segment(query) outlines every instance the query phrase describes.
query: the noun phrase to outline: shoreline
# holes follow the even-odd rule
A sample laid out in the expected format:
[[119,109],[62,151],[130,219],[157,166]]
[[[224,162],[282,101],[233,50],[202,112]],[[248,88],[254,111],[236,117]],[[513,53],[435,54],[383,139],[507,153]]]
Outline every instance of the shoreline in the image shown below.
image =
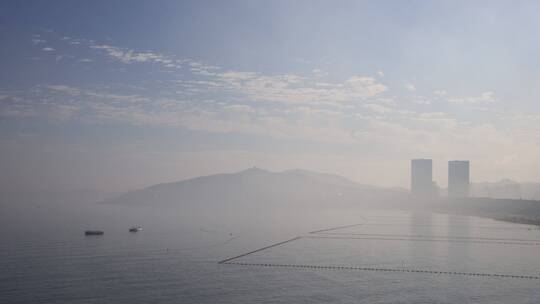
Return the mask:
[[513,223],[537,226],[538,229],[540,229],[540,218],[536,218],[536,217],[533,218],[521,216],[507,215],[509,216],[502,216],[492,217],[494,216],[488,217],[495,220],[500,221]]

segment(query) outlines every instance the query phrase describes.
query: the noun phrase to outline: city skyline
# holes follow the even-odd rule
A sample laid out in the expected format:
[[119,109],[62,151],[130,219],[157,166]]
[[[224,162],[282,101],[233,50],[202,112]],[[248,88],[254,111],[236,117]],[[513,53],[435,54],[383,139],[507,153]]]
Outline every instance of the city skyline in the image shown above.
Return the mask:
[[[410,167],[410,190],[412,194],[429,197],[435,197],[440,195],[441,186],[433,176],[433,159],[412,159]],[[470,160],[449,160],[447,163],[447,171],[448,181],[446,189],[446,196],[451,197],[466,197],[470,196],[471,177],[470,172]]]

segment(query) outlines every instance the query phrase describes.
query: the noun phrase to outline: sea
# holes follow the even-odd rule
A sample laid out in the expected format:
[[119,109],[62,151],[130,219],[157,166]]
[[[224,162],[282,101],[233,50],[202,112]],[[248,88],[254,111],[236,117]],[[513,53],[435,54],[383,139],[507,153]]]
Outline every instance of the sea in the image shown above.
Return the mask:
[[[218,210],[199,208],[63,203],[2,204],[0,214],[0,303],[310,303],[540,303],[540,231],[537,226],[509,223],[479,217],[370,208],[335,209],[299,208],[276,210],[265,208],[228,208],[224,206]],[[84,236],[84,230],[103,230],[102,236]],[[128,231],[131,226],[142,226],[142,231],[134,233]]]

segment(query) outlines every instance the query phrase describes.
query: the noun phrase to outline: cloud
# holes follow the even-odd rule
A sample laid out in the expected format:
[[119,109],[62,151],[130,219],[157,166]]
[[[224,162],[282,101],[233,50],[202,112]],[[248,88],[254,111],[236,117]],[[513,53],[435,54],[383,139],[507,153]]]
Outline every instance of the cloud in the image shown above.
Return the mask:
[[254,100],[293,103],[334,103],[359,101],[376,96],[386,91],[387,87],[379,83],[372,77],[353,76],[341,83],[320,83],[313,78],[292,74],[268,75],[263,75],[252,72],[229,71],[216,74],[216,80],[222,83],[224,88],[237,90],[235,91],[245,94]]
[[55,49],[51,47],[45,47],[41,49],[43,50],[42,51],[50,52],[55,51]]
[[431,105],[432,103],[431,101],[427,99],[420,96],[416,96],[412,101],[414,104],[425,105]]
[[216,66],[199,62],[192,60],[183,60],[189,64],[191,72],[200,75],[212,76],[216,75],[216,71],[221,69],[217,66]]
[[256,110],[252,107],[248,105],[232,104],[234,105],[229,105],[224,107],[226,110],[241,113],[254,113],[255,111]]
[[317,68],[313,69],[312,68],[312,73],[314,77],[323,77],[327,75],[327,73],[323,72],[321,69]]
[[[393,159],[428,154],[435,159],[456,158],[474,159],[476,167],[488,162],[503,164],[507,155],[518,155],[504,167],[513,166],[516,161],[523,163],[534,161],[540,139],[537,131],[540,120],[539,115],[507,113],[500,117],[495,113],[490,122],[476,122],[461,120],[449,113],[438,111],[417,112],[401,108],[402,103],[396,102],[391,98],[375,96],[364,103],[266,103],[262,104],[248,100],[241,101],[224,98],[217,101],[204,100],[197,96],[188,100],[139,94],[130,89],[112,86],[79,88],[63,84],[53,84],[22,92],[29,95],[14,99],[12,93],[2,92],[1,96],[8,95],[0,104],[0,116],[12,119],[48,120],[81,124],[122,124],[130,126],[155,126],[199,131],[222,134],[239,134],[268,137],[277,140],[294,140],[354,149],[368,149],[375,157]],[[372,80],[357,77],[350,82],[330,83],[331,87],[343,90],[353,82],[362,87],[373,84]],[[278,77],[279,82],[301,85],[312,80],[299,77]],[[232,73],[228,76],[246,82],[262,76],[258,74]],[[501,121],[505,121],[505,128],[501,127]]]
[[[500,111],[478,112],[483,108],[494,108],[495,94],[490,91],[468,96],[458,96],[439,88],[426,97],[404,91],[417,92],[414,85],[398,79],[397,86],[406,86],[401,90],[390,90],[388,83],[391,79],[384,78],[384,72],[331,75],[311,64],[305,66],[305,72],[282,71],[269,73],[258,70],[227,68],[197,60],[151,51],[142,51],[68,37],[50,44],[66,46],[66,54],[81,54],[75,61],[88,63],[106,61],[129,72],[132,66],[139,65],[152,72],[153,77],[143,79],[143,88],[134,88],[127,84],[109,83],[105,86],[76,87],[64,84],[50,84],[19,92],[0,92],[0,116],[31,121],[51,120],[65,122],[67,127],[73,124],[106,124],[171,128],[221,134],[229,133],[268,137],[278,140],[307,141],[326,144],[325,149],[371,153],[384,161],[428,154],[439,160],[450,157],[475,159],[475,166],[485,159],[508,167],[516,163],[535,163],[538,152],[540,119],[532,113],[519,114]],[[443,101],[456,104],[467,104],[468,115],[460,115],[461,107],[450,106]],[[37,51],[46,46],[47,42],[35,42]],[[54,60],[54,56],[44,56],[43,60]]]
[[496,101],[495,96],[494,98],[494,93],[490,91],[489,91],[481,93],[479,96],[457,97],[455,98],[447,98],[448,102],[452,103],[461,104],[471,104],[488,103],[492,103]]
[[80,94],[81,91],[78,89],[70,86],[64,85],[46,85],[45,87],[52,91],[67,93],[71,95],[76,95]]
[[59,105],[55,105],[50,109],[49,114],[49,116],[53,118],[54,120],[58,120],[65,121],[70,120],[76,117],[80,114],[81,107],[79,105],[67,104],[57,104]]
[[171,57],[167,56],[154,52],[137,52],[133,50],[128,49],[124,49],[109,45],[100,45],[91,43],[89,48],[105,51],[108,56],[112,58],[120,61],[127,64],[134,63],[152,63],[159,64],[165,67],[170,68],[180,68],[182,62]]
[[406,84],[405,83],[404,88],[407,90],[411,92],[415,92],[416,91],[416,87],[414,85],[409,83],[410,84]]
[[393,109],[389,107],[378,104],[366,104],[362,106],[372,112],[381,114],[384,113],[391,112]]
[[141,52],[105,44],[97,44],[92,41],[83,41],[89,48],[102,51],[109,57],[125,64],[148,63],[154,63],[167,69],[179,69],[186,68],[194,75],[203,79],[195,80],[182,80],[178,82],[185,90],[185,94],[194,94],[210,90],[214,91],[222,90],[228,93],[238,94],[257,101],[296,103],[335,103],[361,101],[378,95],[387,91],[387,87],[372,77],[355,75],[341,82],[324,82],[320,80],[327,75],[319,69],[313,69],[311,74],[307,75],[285,74],[265,75],[257,72],[247,71],[224,70],[220,67],[188,58],[179,58],[154,52]]
[[142,126],[159,126],[190,129],[216,133],[228,133],[251,134],[281,138],[297,139],[318,142],[349,143],[355,142],[351,132],[340,127],[341,112],[309,107],[286,108],[280,107],[260,109],[248,104],[215,102],[194,102],[130,94],[111,93],[107,88],[80,88],[62,84],[44,86],[39,86],[29,92],[33,93],[14,103],[3,103],[0,107],[0,116],[5,117],[16,117],[20,119],[35,117],[57,121],[75,121],[87,124],[119,123]]
[[447,94],[446,90],[437,90],[433,91],[433,94],[439,97],[442,97],[447,95]]
[[31,39],[31,42],[35,45],[46,43],[46,40],[45,40],[38,38],[35,38]]

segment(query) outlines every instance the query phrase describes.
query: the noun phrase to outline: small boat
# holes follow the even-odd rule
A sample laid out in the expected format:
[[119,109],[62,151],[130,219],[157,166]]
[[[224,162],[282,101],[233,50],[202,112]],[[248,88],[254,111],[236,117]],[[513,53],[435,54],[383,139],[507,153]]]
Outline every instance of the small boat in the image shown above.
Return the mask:
[[95,230],[89,230],[85,231],[85,233],[86,236],[97,235],[103,235],[104,233],[103,231]]
[[140,226],[134,226],[136,227],[131,227],[129,230],[129,232],[135,232],[142,231],[142,227]]

